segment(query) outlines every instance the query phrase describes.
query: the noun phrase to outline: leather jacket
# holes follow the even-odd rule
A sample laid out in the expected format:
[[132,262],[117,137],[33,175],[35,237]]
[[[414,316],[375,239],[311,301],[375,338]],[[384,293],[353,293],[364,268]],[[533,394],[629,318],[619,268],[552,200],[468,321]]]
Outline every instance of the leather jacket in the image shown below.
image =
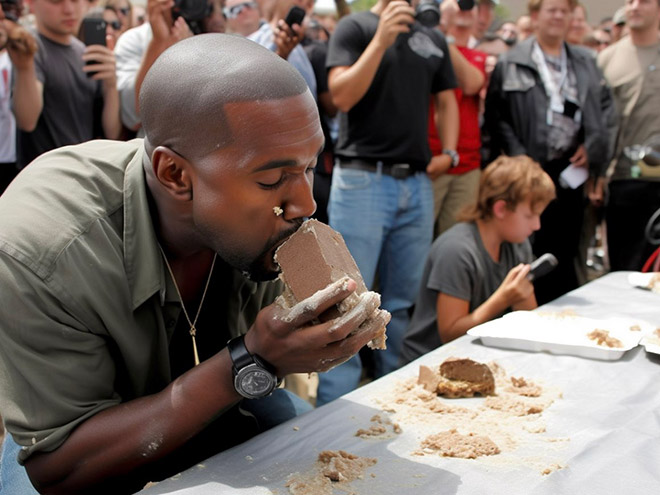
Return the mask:
[[[491,138],[491,156],[495,158],[502,153],[510,156],[526,154],[544,166],[548,163],[548,137],[550,128],[546,119],[549,100],[532,55],[535,38],[531,37],[501,56],[492,74],[486,99],[485,122]],[[616,114],[611,92],[591,52],[581,47],[565,44],[568,60],[576,76],[579,105],[582,115],[581,126],[578,137],[578,142],[585,145],[591,176],[604,176],[613,154],[616,131]],[[574,150],[566,158],[570,158]]]

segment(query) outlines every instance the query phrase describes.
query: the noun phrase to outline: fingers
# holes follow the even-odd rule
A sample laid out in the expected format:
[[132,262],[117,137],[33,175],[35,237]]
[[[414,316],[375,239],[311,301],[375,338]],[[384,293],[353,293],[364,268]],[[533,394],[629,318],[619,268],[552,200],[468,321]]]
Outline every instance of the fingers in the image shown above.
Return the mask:
[[377,292],[368,291],[359,296],[357,304],[350,310],[335,320],[333,322],[328,331],[335,336],[335,340],[339,340],[343,339],[355,329],[368,319],[380,305],[380,296]]
[[289,309],[284,308],[280,308],[279,314],[279,319],[289,324],[294,327],[299,327],[318,317],[321,314],[330,308],[339,303],[352,293],[357,287],[356,282],[349,278],[345,277],[333,283],[304,300],[298,303]]

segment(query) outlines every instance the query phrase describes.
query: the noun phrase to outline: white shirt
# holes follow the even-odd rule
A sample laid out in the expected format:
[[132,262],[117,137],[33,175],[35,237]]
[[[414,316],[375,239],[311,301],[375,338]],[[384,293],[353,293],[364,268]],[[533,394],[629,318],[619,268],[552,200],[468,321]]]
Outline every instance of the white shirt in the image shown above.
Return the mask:
[[11,106],[12,65],[8,54],[5,49],[0,52],[0,153],[0,163],[12,163],[16,162],[16,121]]

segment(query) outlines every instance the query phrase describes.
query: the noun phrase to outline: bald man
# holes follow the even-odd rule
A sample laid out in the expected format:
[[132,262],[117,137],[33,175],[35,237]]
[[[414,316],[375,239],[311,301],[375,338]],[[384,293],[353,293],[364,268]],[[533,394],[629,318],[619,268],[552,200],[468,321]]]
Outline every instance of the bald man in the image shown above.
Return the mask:
[[374,308],[322,324],[313,324],[314,318],[355,291],[355,281],[339,281],[313,300],[287,311],[274,300],[280,290],[273,252],[316,209],[312,194],[313,167],[324,142],[315,103],[304,80],[291,65],[263,47],[239,37],[205,33],[177,43],[160,56],[147,74],[140,95],[146,139],[128,142],[96,141],[47,153],[21,174],[0,199],[0,294],[0,411],[9,434],[3,448],[1,477],[7,493],[35,493],[29,482],[45,493],[133,493],[147,482],[168,477],[303,410],[301,400],[276,387],[278,378],[290,373],[322,371],[349,358],[374,336],[371,332],[348,336],[370,317]]

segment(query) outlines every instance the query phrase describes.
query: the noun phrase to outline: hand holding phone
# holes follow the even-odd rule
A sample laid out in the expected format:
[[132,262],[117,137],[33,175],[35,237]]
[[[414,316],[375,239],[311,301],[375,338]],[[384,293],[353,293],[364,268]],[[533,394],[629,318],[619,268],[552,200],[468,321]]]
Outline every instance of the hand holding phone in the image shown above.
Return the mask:
[[306,14],[305,10],[298,6],[295,5],[291,7],[284,20],[289,27],[293,27],[294,24],[297,24],[302,27],[302,23]]
[[530,271],[527,276],[528,280],[532,282],[536,279],[550,272],[558,265],[558,261],[556,257],[551,253],[546,253],[531,263]]

